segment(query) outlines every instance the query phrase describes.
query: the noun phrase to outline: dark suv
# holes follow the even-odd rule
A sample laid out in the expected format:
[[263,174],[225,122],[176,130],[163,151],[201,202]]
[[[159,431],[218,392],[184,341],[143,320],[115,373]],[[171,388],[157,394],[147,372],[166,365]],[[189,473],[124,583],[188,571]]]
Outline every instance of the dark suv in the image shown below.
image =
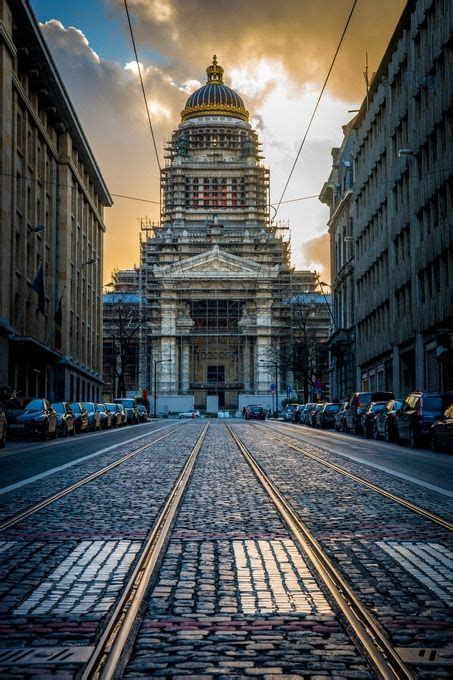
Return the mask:
[[396,425],[398,440],[400,442],[408,441],[411,448],[416,448],[422,444],[427,444],[430,438],[432,426],[436,420],[440,418],[449,405],[453,403],[453,392],[439,393],[430,393],[418,391],[413,391],[405,399],[396,414]]
[[266,410],[263,406],[257,405],[249,405],[245,407],[245,420],[255,419],[266,420]]
[[346,433],[351,431],[357,434],[362,434],[362,416],[371,402],[388,401],[394,398],[394,396],[392,392],[377,391],[379,392],[354,392],[349,401],[349,405],[346,411],[344,420]]

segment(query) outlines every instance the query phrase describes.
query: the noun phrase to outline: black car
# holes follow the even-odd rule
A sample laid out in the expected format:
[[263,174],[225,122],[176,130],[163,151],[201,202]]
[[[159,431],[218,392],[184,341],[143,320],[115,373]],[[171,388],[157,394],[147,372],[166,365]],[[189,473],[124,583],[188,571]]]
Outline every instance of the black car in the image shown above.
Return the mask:
[[139,417],[139,422],[147,422],[148,418],[148,414],[146,409],[144,405],[142,404],[137,404],[137,409]]
[[383,401],[376,402],[371,402],[367,407],[365,411],[361,417],[361,428],[363,433],[366,438],[370,438],[373,434],[374,424],[376,418],[378,414],[384,411],[387,402]]
[[57,416],[49,401],[46,399],[36,398],[30,399],[10,398],[5,405],[5,412],[7,423],[7,435],[36,436],[45,441],[50,437],[57,438]]
[[453,403],[445,410],[443,415],[435,421],[431,428],[431,447],[433,451],[443,451],[453,454]]
[[72,411],[75,424],[75,428],[77,433],[88,432],[89,426],[88,418],[88,414],[86,409],[81,402],[72,402],[69,404]]
[[300,423],[303,421],[301,420],[303,409],[304,411],[305,406],[306,405],[302,404],[296,407],[293,411],[291,419],[293,423]]
[[245,407],[245,412],[244,416],[246,420],[255,419],[262,420],[266,420],[266,410],[263,406],[257,405],[249,405]]
[[76,434],[75,421],[71,406],[66,402],[53,402],[51,405],[57,415],[57,427],[58,433],[62,436],[67,437],[69,434],[73,436]]
[[357,392],[353,393],[349,401],[349,405],[345,415],[345,431],[348,432],[352,431],[356,434],[362,433],[362,422],[361,418],[369,404],[372,402],[384,401],[386,402],[394,398],[394,394],[391,392],[378,391],[374,392]]
[[335,418],[340,409],[340,403],[326,403],[318,410],[316,414],[316,426],[322,429],[325,428],[333,428],[335,425]]
[[402,400],[392,399],[386,403],[385,408],[380,412],[376,416],[373,427],[373,438],[377,440],[381,438],[388,442],[394,442],[397,440],[396,419],[396,412],[401,406]]
[[118,404],[106,402],[104,405],[106,409],[111,415],[111,427],[119,427],[123,424],[122,420],[122,416],[120,407]]
[[322,402],[319,403],[316,403],[310,413],[311,417],[311,419],[309,423],[312,427],[318,427],[318,414],[321,410],[325,404]]
[[453,392],[439,393],[432,393],[416,391],[411,393],[406,397],[396,415],[397,434],[399,443],[408,442],[411,448],[416,448],[423,444],[427,444],[431,438],[432,425],[443,415],[445,411],[453,402]]
[[345,431],[345,416],[350,402],[343,402],[340,406],[340,408],[335,416],[335,430],[343,432]]

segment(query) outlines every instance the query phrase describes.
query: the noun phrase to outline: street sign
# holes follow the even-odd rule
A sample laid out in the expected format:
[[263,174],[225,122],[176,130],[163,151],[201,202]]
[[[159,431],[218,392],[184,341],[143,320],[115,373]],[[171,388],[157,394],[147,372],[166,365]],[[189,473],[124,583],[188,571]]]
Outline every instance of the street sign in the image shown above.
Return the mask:
[[276,389],[276,385],[274,384],[270,384],[269,387],[270,390],[274,392]]

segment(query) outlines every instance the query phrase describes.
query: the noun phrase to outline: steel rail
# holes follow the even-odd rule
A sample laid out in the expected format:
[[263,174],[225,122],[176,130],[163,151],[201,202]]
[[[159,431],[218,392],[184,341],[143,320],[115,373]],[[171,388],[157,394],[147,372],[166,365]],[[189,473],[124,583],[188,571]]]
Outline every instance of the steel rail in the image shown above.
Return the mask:
[[[325,460],[315,454],[305,451],[301,446],[290,441],[286,438],[292,436],[281,433],[278,428],[266,425],[266,430],[271,430],[278,433],[279,437],[273,435],[269,435],[278,441],[279,439],[283,442],[290,448],[335,471],[343,475],[385,497],[395,502],[417,514],[437,524],[450,531],[453,531],[453,523],[440,516],[385,489],[357,475],[338,465]],[[314,446],[319,446],[316,444],[310,444]],[[322,449],[324,447],[320,446],[318,448]],[[294,440],[297,437],[293,436]]]
[[[84,485],[105,474],[126,461],[170,436],[184,425],[178,425],[176,428],[152,441],[128,453],[105,467],[82,478],[76,482],[64,488],[47,498],[12,516],[0,523],[0,532],[2,532],[33,514],[55,502],[61,498]],[[158,431],[165,428],[159,428]]]
[[324,583],[335,600],[340,610],[382,679],[388,680],[401,679],[413,680],[414,676],[385,635],[379,624],[368,610],[360,601],[357,596],[326,554],[321,545],[300,518],[273,482],[269,478],[231,426],[225,425],[257,478],[276,507],[298,543],[302,546]]
[[138,613],[159,558],[167,542],[168,536],[189,480],[196,460],[210,424],[207,424],[201,433],[190,455],[180,473],[155,523],[133,572],[97,645],[80,679],[87,680],[97,679],[106,680],[114,677],[131,632],[136,622]]

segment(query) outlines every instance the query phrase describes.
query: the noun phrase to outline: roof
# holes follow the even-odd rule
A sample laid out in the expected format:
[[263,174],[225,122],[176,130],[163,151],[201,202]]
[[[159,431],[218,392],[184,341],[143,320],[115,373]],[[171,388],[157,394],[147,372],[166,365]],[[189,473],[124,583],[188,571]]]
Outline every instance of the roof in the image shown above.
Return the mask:
[[303,292],[293,296],[290,301],[294,304],[320,304],[331,305],[331,295],[326,295],[322,293],[318,292]]
[[241,97],[233,90],[223,83],[223,68],[217,64],[217,58],[214,54],[213,63],[207,69],[208,80],[206,84],[190,95],[186,102],[185,108],[181,113],[181,121],[194,117],[212,115],[223,115],[248,121],[248,112]]

